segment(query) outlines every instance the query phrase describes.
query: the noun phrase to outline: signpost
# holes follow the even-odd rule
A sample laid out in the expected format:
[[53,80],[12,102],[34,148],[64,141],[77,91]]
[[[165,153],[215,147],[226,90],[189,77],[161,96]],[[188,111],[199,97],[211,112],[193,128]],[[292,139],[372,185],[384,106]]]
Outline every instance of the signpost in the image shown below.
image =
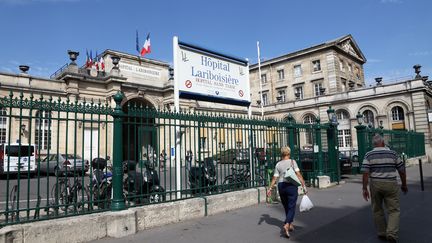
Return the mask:
[[[242,59],[207,49],[191,44],[179,41],[177,35],[173,39],[173,55],[174,77],[174,104],[176,113],[180,111],[179,99],[182,98],[236,105],[248,107],[248,115],[251,116],[249,76],[249,65],[247,59]],[[177,181],[177,197],[180,198],[180,170],[181,166],[179,153],[180,149],[180,126],[176,123],[176,140],[175,153]],[[250,158],[252,158],[252,152],[250,148]]]

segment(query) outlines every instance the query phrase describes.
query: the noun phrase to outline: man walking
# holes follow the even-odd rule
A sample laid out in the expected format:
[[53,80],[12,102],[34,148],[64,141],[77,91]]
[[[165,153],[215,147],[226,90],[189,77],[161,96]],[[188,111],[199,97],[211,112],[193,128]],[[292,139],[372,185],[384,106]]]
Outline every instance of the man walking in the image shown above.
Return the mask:
[[[363,196],[366,201],[371,197],[373,215],[376,228],[378,232],[378,238],[385,240],[386,239],[390,242],[397,242],[398,236],[400,215],[399,192],[397,181],[397,176],[396,171],[398,172],[401,179],[401,189],[404,193],[408,192],[406,181],[406,177],[405,166],[395,151],[391,150],[385,146],[383,137],[380,135],[375,135],[373,138],[374,149],[366,154],[362,165],[363,177]],[[383,206],[383,202],[388,214],[388,220],[386,221]],[[370,195],[367,187],[370,177]]]

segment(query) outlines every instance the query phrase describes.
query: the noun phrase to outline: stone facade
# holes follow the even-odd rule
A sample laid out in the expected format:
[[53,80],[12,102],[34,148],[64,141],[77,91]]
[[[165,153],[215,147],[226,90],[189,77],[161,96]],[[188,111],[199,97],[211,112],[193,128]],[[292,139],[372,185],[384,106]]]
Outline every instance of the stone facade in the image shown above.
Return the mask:
[[[261,64],[261,70],[264,116],[279,119],[286,119],[290,113],[297,123],[309,123],[311,118],[321,117],[321,122],[328,122],[327,109],[331,106],[337,113],[339,125],[339,150],[348,152],[357,150],[357,141],[355,127],[358,123],[356,117],[358,113],[365,115],[365,124],[377,127],[381,125],[386,129],[405,129],[425,133],[425,144],[428,155],[432,156],[430,124],[427,118],[427,111],[431,109],[432,93],[426,82],[419,78],[396,83],[382,84],[380,83],[372,87],[366,87],[364,79],[363,66],[366,60],[351,35],[347,36],[315,46],[268,60]],[[258,66],[253,64],[250,69],[252,101],[254,108],[255,114],[259,114],[261,107],[261,91]],[[317,70],[313,63],[319,59],[321,70]],[[284,70],[285,78],[280,78],[280,70]],[[306,137],[300,137],[300,140],[307,144]],[[301,73],[295,70],[301,64]],[[295,94],[300,92],[297,87],[301,87],[301,95]],[[279,97],[285,93],[285,98]],[[322,87],[321,92],[317,87]]]
[[[419,78],[396,83],[382,84],[372,87],[365,87],[363,64],[367,61],[351,34],[337,39],[262,62],[261,68],[262,88],[260,86],[259,70],[256,64],[250,66],[250,77],[252,108],[255,115],[261,116],[261,103],[265,118],[287,119],[288,113],[292,114],[297,123],[313,122],[313,118],[320,117],[322,122],[327,122],[327,109],[331,106],[335,109],[339,119],[339,127],[340,151],[348,151],[357,150],[355,125],[357,125],[356,116],[358,112],[368,117],[364,120],[377,128],[380,124],[386,129],[407,129],[425,133],[427,150],[430,154],[431,127],[427,117],[432,103],[432,92],[428,85]],[[101,54],[106,67],[106,72],[98,72],[94,69],[88,69],[74,65],[66,65],[54,74],[50,79],[31,76],[25,73],[16,74],[0,73],[0,97],[8,96],[11,90],[17,97],[21,91],[25,99],[33,94],[35,100],[41,96],[55,100],[75,102],[100,103],[113,107],[115,103],[111,97],[118,91],[124,92],[125,98],[120,105],[124,107],[132,103],[156,108],[173,110],[173,81],[168,63],[135,56],[112,50],[107,50]],[[90,145],[82,144],[96,133],[100,145],[104,144],[93,157],[107,154],[112,156],[112,127],[110,123],[96,126],[88,122],[78,122],[76,139],[74,136],[74,123],[51,123],[53,133],[59,134],[59,138],[52,139],[51,147],[62,151],[71,150],[70,142],[85,150]],[[11,137],[11,143],[20,138],[25,143],[31,137],[34,141],[36,123],[30,124],[28,120],[14,117],[9,121],[2,120],[0,127],[5,138]],[[182,99],[179,106],[190,111],[221,111],[230,113],[247,114],[247,108]],[[224,137],[225,133],[207,134],[204,130],[199,132],[210,138]],[[120,57],[118,69],[114,67],[111,57]],[[174,142],[170,138],[160,135],[167,145]],[[300,139],[307,145],[306,132]],[[264,97],[263,102],[258,104],[261,99],[261,90]],[[165,134],[175,134],[172,129]],[[4,115],[9,111],[2,109]],[[198,132],[188,131],[193,134]]]

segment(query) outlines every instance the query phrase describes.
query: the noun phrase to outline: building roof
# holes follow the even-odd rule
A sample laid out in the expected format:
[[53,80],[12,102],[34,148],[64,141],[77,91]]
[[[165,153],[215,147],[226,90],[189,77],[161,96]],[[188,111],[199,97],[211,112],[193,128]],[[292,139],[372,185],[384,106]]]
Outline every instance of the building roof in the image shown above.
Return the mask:
[[[338,50],[342,51],[358,61],[363,64],[366,62],[366,59],[362,52],[355,41],[351,34],[349,34],[344,36],[316,45],[297,51],[280,56],[261,62],[261,66],[269,65],[275,63],[292,59],[318,51],[328,48],[334,48]],[[250,65],[251,70],[258,68],[257,63]]]

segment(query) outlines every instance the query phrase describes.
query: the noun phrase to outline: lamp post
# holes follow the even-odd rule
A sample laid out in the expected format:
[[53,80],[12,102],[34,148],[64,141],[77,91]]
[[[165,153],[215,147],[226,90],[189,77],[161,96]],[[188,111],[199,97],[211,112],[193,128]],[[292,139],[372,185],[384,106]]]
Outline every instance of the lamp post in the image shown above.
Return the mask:
[[366,152],[366,140],[365,140],[367,135],[366,130],[366,126],[363,125],[363,116],[359,111],[356,116],[358,125],[356,126],[355,127],[357,131],[357,136],[358,156],[358,165],[352,167],[357,167],[357,169],[353,168],[353,173],[359,173],[360,171],[361,164],[363,160],[364,156]]
[[122,121],[124,113],[123,112],[120,105],[122,100],[123,100],[124,96],[119,90],[113,97],[116,104],[113,115],[114,119],[114,123],[113,140],[114,141],[113,150],[113,196],[111,207],[111,211],[119,211],[125,209],[125,202],[123,196],[123,191],[122,186],[123,178],[122,161],[123,147],[122,143],[118,138],[122,138],[122,127],[123,121]]
[[335,111],[330,105],[329,108],[327,111],[329,122],[332,126],[333,125],[337,126],[338,124],[337,117],[335,113]]
[[322,149],[321,132],[321,128],[320,119],[318,116],[316,119],[315,134],[315,136],[316,140],[314,146],[314,153],[318,153],[318,171],[317,175],[320,176],[324,175],[323,174],[323,162]]
[[288,113],[287,119],[288,125],[288,129],[287,127],[288,133],[288,138],[289,146],[291,150],[291,154],[294,154],[294,150],[295,132],[294,125],[293,127],[294,118],[291,113]]
[[327,111],[329,122],[329,128],[327,129],[328,149],[328,156],[330,164],[330,166],[332,170],[338,172],[336,173],[337,177],[331,179],[335,179],[338,183],[340,179],[340,166],[338,162],[338,148],[337,129],[338,123],[337,119],[337,115],[335,114],[335,110],[330,106]]

